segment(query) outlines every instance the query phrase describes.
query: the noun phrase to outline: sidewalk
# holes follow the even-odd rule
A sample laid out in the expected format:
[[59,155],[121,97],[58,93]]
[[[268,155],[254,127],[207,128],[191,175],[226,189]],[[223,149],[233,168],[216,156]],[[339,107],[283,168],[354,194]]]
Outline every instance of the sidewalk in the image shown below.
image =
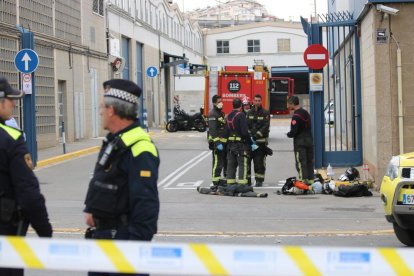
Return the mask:
[[[39,168],[54,164],[84,155],[98,152],[104,138],[105,137],[99,137],[95,138],[83,139],[70,143],[66,143],[66,154],[64,154],[63,147],[62,143],[57,144],[56,146],[44,149],[38,150],[38,159],[36,168]],[[147,130],[150,135],[152,135],[164,132],[164,128],[152,128]]]

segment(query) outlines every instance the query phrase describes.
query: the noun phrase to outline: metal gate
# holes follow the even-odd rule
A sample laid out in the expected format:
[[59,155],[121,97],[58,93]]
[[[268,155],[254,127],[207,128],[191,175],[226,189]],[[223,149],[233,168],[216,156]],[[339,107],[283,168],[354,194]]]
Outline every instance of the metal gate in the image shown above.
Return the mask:
[[322,70],[310,70],[310,73],[323,73],[324,79],[323,91],[310,91],[311,112],[313,123],[312,127],[315,143],[315,167],[326,167],[329,163],[333,166],[354,166],[362,164],[362,146],[361,93],[360,51],[357,22],[349,12],[343,12],[320,16],[321,22],[309,24],[302,21],[305,31],[308,35],[309,44],[323,44],[329,51],[329,64]]

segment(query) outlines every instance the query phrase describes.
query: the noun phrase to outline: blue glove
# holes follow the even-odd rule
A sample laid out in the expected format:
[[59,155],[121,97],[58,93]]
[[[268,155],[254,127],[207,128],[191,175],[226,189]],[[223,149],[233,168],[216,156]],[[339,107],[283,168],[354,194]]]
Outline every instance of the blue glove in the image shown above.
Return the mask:
[[222,144],[218,144],[216,147],[216,148],[218,151],[222,151],[223,149],[223,145]]
[[252,144],[251,146],[251,150],[254,151],[258,149],[258,146],[256,144]]

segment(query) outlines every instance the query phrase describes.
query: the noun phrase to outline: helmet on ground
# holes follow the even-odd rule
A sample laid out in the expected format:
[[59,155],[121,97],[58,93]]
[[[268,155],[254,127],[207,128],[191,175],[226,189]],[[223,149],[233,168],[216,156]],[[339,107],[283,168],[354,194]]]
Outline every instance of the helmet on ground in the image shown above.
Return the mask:
[[349,167],[345,172],[345,174],[348,178],[350,181],[358,179],[360,176],[359,172],[356,168],[352,167]]
[[343,181],[349,181],[349,179],[347,175],[345,174],[343,174],[339,176],[338,180]]

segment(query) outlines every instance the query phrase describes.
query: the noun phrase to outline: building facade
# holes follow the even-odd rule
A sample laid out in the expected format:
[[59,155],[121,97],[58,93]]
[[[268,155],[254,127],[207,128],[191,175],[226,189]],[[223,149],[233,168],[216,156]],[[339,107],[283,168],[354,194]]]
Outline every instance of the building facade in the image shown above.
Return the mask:
[[[20,26],[34,33],[34,49],[39,57],[39,66],[35,73],[35,88],[37,145],[39,149],[53,146],[61,141],[62,128],[64,124],[66,141],[70,142],[81,139],[102,136],[105,132],[101,127],[99,116],[99,104],[102,93],[102,82],[110,78],[121,78],[133,80],[143,88],[143,95],[140,108],[142,117],[146,116],[150,126],[166,124],[168,111],[172,105],[172,92],[177,66],[184,63],[202,64],[203,58],[203,48],[202,33],[198,26],[185,18],[176,5],[164,0],[109,1],[99,0],[3,0],[0,12],[0,55],[3,59],[0,63],[0,74],[6,76],[14,87],[20,87],[20,77],[14,65],[14,57],[21,48],[21,33],[16,26]],[[21,104],[16,108],[15,115],[18,121],[22,122]],[[148,68],[153,66],[156,70],[147,73]]]
[[303,58],[303,53],[307,46],[307,37],[302,28],[301,23],[285,22],[260,22],[223,28],[217,29],[204,29],[206,58],[209,65],[222,67],[226,65],[243,65],[252,67],[255,63],[255,60],[262,60],[269,68],[272,66],[305,66]]

